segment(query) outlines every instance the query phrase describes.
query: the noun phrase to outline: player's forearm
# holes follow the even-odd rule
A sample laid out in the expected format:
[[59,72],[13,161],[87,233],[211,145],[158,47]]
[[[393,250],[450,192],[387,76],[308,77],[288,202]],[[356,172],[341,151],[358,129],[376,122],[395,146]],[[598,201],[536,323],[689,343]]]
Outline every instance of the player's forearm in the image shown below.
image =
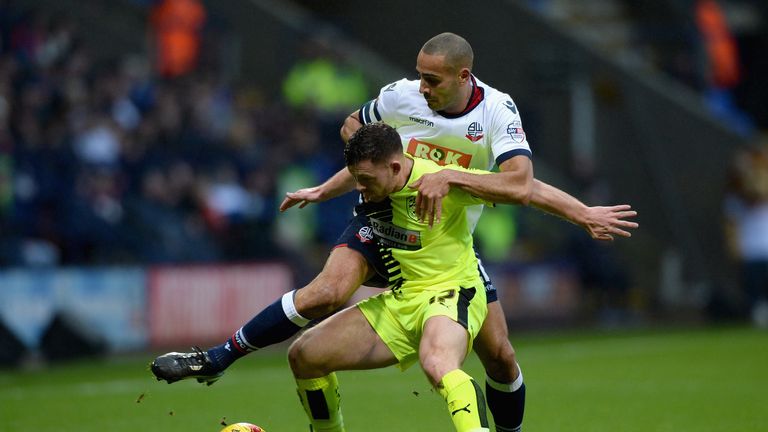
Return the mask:
[[533,191],[531,197],[530,204],[535,207],[548,213],[555,215],[578,225],[584,225],[585,222],[587,206],[576,198],[563,191],[534,178],[533,185]]
[[346,167],[339,171],[330,178],[320,185],[322,201],[328,200],[350,192],[355,189],[356,183],[354,178]]
[[449,177],[448,182],[452,187],[457,187],[473,195],[489,202],[511,204],[528,205],[532,190],[532,179],[528,178],[528,172],[503,172],[487,174],[475,174],[452,170],[444,170]]

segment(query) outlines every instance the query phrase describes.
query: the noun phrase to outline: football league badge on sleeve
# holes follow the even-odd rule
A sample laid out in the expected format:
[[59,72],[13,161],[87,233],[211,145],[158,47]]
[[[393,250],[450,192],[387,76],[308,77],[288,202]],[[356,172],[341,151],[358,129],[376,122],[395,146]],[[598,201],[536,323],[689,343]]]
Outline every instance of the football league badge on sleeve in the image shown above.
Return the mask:
[[525,133],[520,122],[513,122],[508,125],[507,132],[515,143],[522,143],[525,139]]

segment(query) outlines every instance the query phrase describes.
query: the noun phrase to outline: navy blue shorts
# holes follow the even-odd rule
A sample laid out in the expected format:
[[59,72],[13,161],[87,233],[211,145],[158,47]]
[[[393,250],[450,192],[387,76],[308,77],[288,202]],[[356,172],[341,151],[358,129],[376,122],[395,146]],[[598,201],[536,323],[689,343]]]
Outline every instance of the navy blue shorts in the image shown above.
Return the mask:
[[[372,228],[368,224],[367,217],[360,212],[351,220],[341,235],[337,240],[334,248],[345,246],[361,253],[368,263],[375,270],[375,274],[368,280],[363,285],[374,287],[385,288],[388,286],[388,273],[383,261],[380,248],[375,239]],[[478,271],[486,289],[487,304],[498,300],[496,290],[482,265],[479,255],[475,252],[478,262]]]

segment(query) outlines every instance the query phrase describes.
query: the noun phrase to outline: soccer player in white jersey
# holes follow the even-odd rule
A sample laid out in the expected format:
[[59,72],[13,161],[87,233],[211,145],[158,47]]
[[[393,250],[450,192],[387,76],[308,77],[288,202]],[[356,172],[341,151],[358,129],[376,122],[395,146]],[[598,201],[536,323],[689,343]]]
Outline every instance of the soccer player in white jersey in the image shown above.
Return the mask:
[[[508,186],[502,185],[501,195],[511,202],[527,204],[533,186],[532,170],[526,168],[530,165],[531,152],[517,108],[510,97],[483,83],[466,70],[465,86],[470,98],[461,97],[454,113],[446,112],[447,97],[442,97],[440,89],[431,89],[428,83],[437,81],[443,57],[426,54],[423,50],[419,57],[418,68],[423,80],[417,81],[403,79],[384,87],[377,98],[368,102],[354,115],[350,130],[354,128],[358,117],[362,124],[382,122],[396,128],[402,139],[405,151],[413,156],[432,160],[441,165],[458,165],[463,167],[490,170],[496,164],[501,166],[508,161],[516,166],[514,170],[507,169],[505,173],[520,171],[520,175],[525,177],[518,187],[510,191]],[[477,206],[469,214],[470,227],[474,228],[482,211],[482,206]]]
[[[447,170],[423,176],[418,182],[419,194],[415,211],[432,223],[439,222],[441,201],[451,187],[458,187],[487,201],[531,205],[582,226],[596,240],[613,240],[614,236],[628,237],[637,224],[626,219],[637,215],[628,205],[588,207],[567,193],[534,179],[530,151],[517,108],[510,97],[486,85],[472,75],[473,53],[466,40],[452,33],[444,33],[431,38],[419,52],[416,67],[421,79],[414,81],[402,80],[384,87],[376,100],[369,102],[345,120],[341,133],[345,141],[364,123],[382,121],[396,128],[403,138],[404,149],[415,156],[472,167],[488,169],[496,162],[500,172],[483,176]],[[151,368],[157,378],[172,382],[191,377],[210,384],[234,361],[252,351],[288,339],[314,319],[323,317],[342,307],[360,285],[380,286],[386,284],[385,271],[372,248],[370,228],[357,223],[355,218],[348,226],[331,252],[321,273],[306,286],[288,293],[258,314],[223,343],[206,351],[198,349],[191,353],[169,353],[155,359]],[[509,341],[506,321],[489,279],[483,275],[487,290],[488,315],[473,345],[486,370],[486,397],[498,431],[518,431],[521,427],[525,397],[525,387],[513,348]],[[279,210],[327,200],[353,190],[356,183],[346,167],[321,185],[288,193]],[[470,216],[475,223],[479,215]]]

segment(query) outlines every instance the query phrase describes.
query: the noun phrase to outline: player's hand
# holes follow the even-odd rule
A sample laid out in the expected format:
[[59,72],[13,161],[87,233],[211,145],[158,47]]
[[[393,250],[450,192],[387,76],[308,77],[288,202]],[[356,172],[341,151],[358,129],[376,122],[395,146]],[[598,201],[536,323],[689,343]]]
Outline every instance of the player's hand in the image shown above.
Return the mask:
[[420,221],[428,224],[430,228],[441,221],[442,199],[450,192],[450,187],[446,173],[447,169],[433,173],[423,175],[417,180],[409,185],[410,188],[418,190],[415,205],[415,212]]
[[601,206],[588,207],[586,221],[582,226],[594,240],[610,241],[614,240],[614,236],[631,237],[631,233],[626,229],[635,229],[639,227],[638,223],[626,219],[637,216],[637,212],[631,209],[631,205],[617,205],[605,207]]
[[303,208],[310,203],[320,202],[324,200],[320,186],[300,189],[294,192],[288,192],[285,197],[279,208],[280,212],[282,212],[298,204],[299,204],[299,208]]

